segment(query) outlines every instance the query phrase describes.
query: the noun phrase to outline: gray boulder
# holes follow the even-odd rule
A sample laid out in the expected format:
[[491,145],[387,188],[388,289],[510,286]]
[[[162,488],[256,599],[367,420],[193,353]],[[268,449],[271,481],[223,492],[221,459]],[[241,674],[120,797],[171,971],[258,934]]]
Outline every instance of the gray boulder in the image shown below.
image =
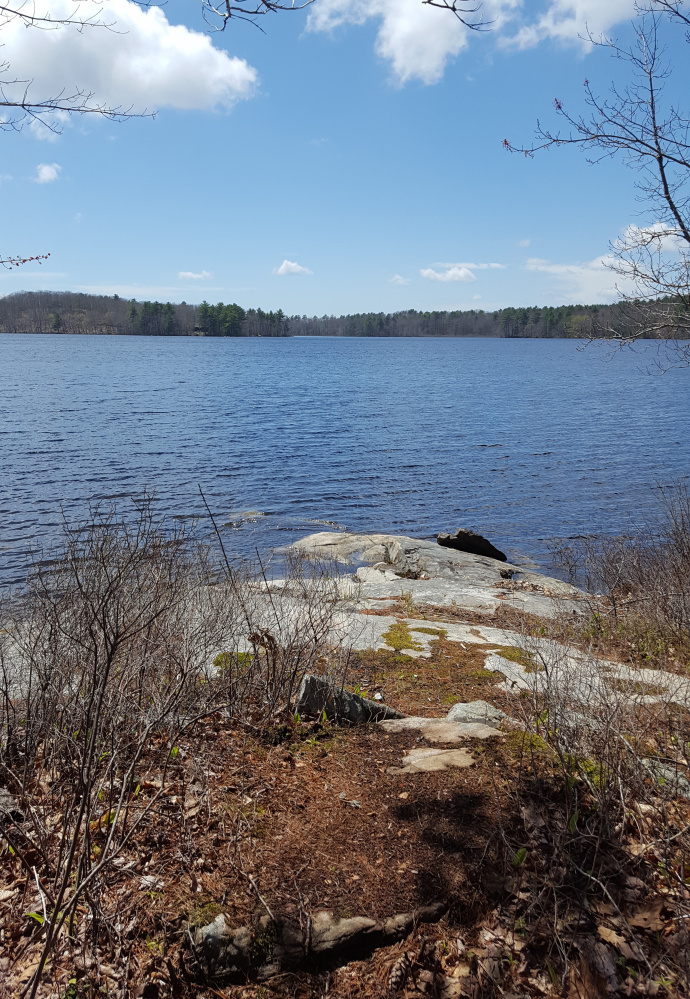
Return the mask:
[[441,532],[437,536],[437,543],[441,546],[502,561],[507,563],[507,556],[484,537],[474,532],[464,529],[458,529],[453,535]]
[[492,726],[496,726],[504,719],[508,717],[505,712],[482,700],[476,700],[468,703],[457,703],[452,706],[447,715],[447,721],[459,723],[477,723]]
[[388,706],[352,693],[320,676],[307,675],[303,678],[298,694],[296,710],[302,716],[321,717],[324,711],[329,720],[354,724],[361,724],[380,721],[384,719],[399,719],[405,717],[402,713]]

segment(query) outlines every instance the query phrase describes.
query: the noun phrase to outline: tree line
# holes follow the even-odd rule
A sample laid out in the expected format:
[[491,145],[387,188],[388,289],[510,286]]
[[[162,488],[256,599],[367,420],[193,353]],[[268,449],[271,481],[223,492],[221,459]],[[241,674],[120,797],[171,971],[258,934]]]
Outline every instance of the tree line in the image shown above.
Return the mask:
[[238,336],[345,336],[402,337],[406,336],[579,338],[604,335],[615,314],[615,305],[567,305],[556,307],[506,308],[490,312],[480,310],[456,311],[424,311],[410,310],[393,313],[366,313],[336,316],[288,316],[281,310],[245,309],[235,303],[199,304],[128,300],[120,297],[67,292],[19,292],[0,298],[0,332],[81,334]]

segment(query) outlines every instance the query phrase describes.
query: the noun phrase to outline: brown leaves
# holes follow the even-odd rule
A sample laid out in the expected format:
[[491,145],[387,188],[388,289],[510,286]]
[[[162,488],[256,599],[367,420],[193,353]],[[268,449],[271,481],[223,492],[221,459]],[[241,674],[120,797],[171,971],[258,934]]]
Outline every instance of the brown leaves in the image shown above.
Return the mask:
[[644,959],[641,951],[639,947],[635,942],[629,943],[615,930],[605,926],[599,926],[597,930],[599,937],[605,942],[614,946],[623,957],[627,960],[639,962]]
[[665,903],[663,899],[661,899],[636,911],[633,915],[628,917],[628,922],[630,926],[653,931],[661,930],[664,926],[664,920],[662,920],[660,915]]

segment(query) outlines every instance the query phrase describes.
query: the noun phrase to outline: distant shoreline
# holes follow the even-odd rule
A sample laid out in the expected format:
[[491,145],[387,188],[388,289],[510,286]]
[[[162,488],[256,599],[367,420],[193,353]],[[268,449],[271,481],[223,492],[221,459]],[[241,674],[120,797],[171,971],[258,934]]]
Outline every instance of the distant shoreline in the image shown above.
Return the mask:
[[571,305],[517,308],[509,307],[488,312],[480,309],[420,311],[412,309],[390,313],[372,312],[335,316],[288,315],[281,309],[266,311],[259,308],[245,308],[235,303],[199,304],[141,301],[111,296],[64,292],[16,292],[0,298],[0,332],[22,335],[37,334],[246,337],[288,337],[423,338],[436,337],[449,338],[589,339],[602,337],[613,321],[616,307],[608,305]]

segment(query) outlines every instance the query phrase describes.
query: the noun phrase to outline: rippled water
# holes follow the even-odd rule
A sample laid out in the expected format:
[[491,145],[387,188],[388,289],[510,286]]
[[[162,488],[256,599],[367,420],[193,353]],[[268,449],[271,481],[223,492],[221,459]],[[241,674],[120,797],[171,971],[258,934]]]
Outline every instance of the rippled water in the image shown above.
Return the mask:
[[655,483],[673,482],[690,472],[688,436],[689,370],[647,371],[649,360],[626,352],[606,360],[600,348],[579,349],[573,341],[464,339],[235,339],[0,335],[1,366],[0,383],[0,580],[21,580],[30,550],[49,545],[58,535],[61,510],[71,519],[85,515],[90,499],[113,499],[127,507],[131,495],[153,488],[161,510],[171,517],[202,517],[199,482],[223,527],[227,548],[237,555],[263,551],[331,523],[352,529],[403,533],[421,537],[467,525],[483,532],[515,560],[546,564],[548,539],[594,532],[616,532],[644,522],[656,506]]

